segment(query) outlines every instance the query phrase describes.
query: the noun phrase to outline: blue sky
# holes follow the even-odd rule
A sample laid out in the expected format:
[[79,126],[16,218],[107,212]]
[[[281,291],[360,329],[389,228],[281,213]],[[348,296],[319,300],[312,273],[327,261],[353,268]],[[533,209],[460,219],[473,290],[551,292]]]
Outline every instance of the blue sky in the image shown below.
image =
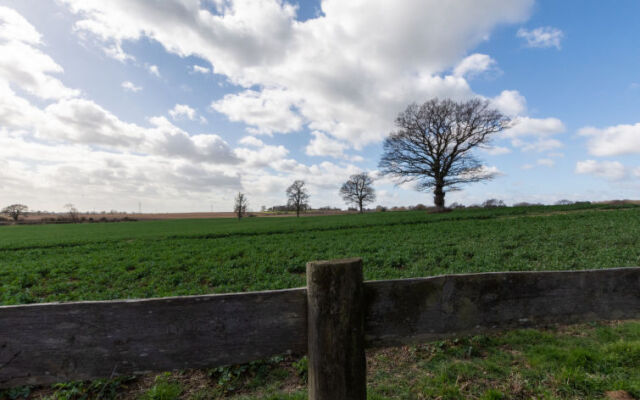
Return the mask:
[[393,119],[406,105],[436,96],[463,100],[480,95],[513,119],[514,127],[495,138],[492,148],[476,152],[488,168],[500,174],[496,179],[447,194],[447,202],[478,203],[488,198],[549,203],[562,199],[599,200],[640,197],[640,39],[640,3],[631,0],[612,3],[598,1],[464,0],[450,1],[327,1],[283,2],[275,0],[117,0],[108,2],[84,0],[32,1],[0,0],[0,184],[3,203],[25,203],[33,209],[59,210],[69,202],[84,210],[137,210],[139,201],[147,212],[230,210],[236,192],[247,192],[251,209],[285,203],[285,188],[296,178],[308,182],[312,206],[345,206],[337,192],[342,182],[355,172],[366,171],[376,177],[377,205],[431,204],[432,194],[416,191],[409,183],[399,187],[376,172],[384,138],[393,128]]

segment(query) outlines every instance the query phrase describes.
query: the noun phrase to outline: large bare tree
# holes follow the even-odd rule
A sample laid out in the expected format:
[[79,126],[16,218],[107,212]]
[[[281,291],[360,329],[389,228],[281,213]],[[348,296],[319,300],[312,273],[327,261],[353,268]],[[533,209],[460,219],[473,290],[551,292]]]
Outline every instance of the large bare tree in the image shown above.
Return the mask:
[[411,104],[396,119],[397,130],[391,133],[384,143],[384,152],[379,165],[381,172],[394,178],[399,183],[418,181],[417,190],[434,190],[434,204],[438,210],[443,210],[445,205],[445,189],[456,190],[463,184],[491,179],[494,175],[486,171],[479,160],[471,153],[474,148],[488,144],[492,136],[508,127],[510,120],[498,110],[491,108],[489,101],[477,99],[461,102],[456,102],[448,99],[440,100],[436,98],[428,101],[421,105]]
[[28,211],[28,207],[26,205],[20,204],[13,204],[6,207],[2,210],[2,213],[4,213],[10,216],[14,221],[18,221],[19,217],[24,214]]
[[363,214],[363,205],[373,202],[375,199],[375,191],[372,186],[373,182],[372,178],[365,172],[359,174],[351,175],[349,179],[343,184],[340,190],[340,193],[345,202],[356,204],[359,208],[359,212]]
[[246,212],[247,207],[248,203],[246,195],[244,193],[238,192],[237,196],[235,197],[234,206],[234,213],[236,213],[237,217],[239,220],[243,217]]
[[306,209],[308,207],[308,203],[309,195],[305,186],[305,182],[301,180],[295,180],[292,185],[287,188],[286,192],[288,200],[288,206],[296,210],[297,217],[299,217],[301,211]]

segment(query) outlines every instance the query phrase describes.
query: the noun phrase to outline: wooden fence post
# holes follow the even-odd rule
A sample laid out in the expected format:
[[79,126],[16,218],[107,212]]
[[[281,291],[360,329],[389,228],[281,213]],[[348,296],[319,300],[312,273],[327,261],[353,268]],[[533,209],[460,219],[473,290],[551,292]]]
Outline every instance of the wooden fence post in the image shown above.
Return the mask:
[[362,260],[358,258],[352,259],[309,262],[306,269],[307,285],[308,351],[308,387],[310,400],[366,400],[366,362],[364,348],[364,321],[365,311]]

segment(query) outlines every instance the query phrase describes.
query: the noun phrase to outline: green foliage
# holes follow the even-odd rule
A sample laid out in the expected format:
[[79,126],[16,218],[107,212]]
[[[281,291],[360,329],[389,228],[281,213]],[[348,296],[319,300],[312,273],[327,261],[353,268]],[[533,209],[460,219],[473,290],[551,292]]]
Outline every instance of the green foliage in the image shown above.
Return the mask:
[[112,379],[98,379],[91,381],[78,381],[54,384],[52,388],[56,391],[52,394],[44,399],[48,400],[91,400],[95,399],[100,400],[107,400],[116,399],[119,390],[125,388],[127,383],[133,379],[130,377],[120,377]]
[[294,367],[299,377],[303,379],[304,382],[307,382],[308,376],[308,357],[304,356],[297,361],[293,363],[293,367]]
[[140,397],[140,400],[177,400],[184,390],[179,383],[170,381],[170,374],[164,374],[156,377],[154,385]]

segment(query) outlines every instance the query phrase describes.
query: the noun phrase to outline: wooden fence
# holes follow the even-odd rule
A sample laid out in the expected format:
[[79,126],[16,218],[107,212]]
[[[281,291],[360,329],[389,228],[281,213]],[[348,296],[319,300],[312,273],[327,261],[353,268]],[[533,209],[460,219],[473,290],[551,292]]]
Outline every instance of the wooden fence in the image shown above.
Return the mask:
[[603,320],[640,319],[640,267],[581,271],[481,273],[410,279],[363,282],[361,260],[351,259],[308,263],[307,268],[307,288],[217,295],[189,296],[151,299],[37,304],[0,307],[0,387],[32,385],[179,369],[222,366],[247,362],[289,352],[309,355],[309,399],[365,399],[366,393],[364,348],[390,346],[506,329]]

